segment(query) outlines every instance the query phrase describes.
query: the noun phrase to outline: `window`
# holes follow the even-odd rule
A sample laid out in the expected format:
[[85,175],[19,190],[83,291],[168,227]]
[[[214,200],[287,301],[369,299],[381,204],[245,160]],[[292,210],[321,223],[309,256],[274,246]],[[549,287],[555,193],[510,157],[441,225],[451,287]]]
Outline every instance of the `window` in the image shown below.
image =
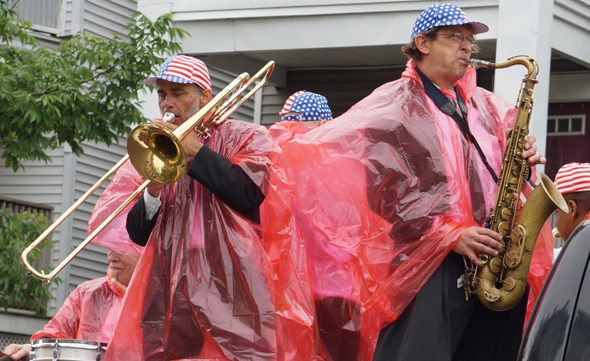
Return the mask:
[[547,124],[547,135],[550,136],[573,135],[585,135],[585,129],[586,115],[564,115],[562,116],[549,116]]
[[54,34],[57,32],[58,24],[58,0],[19,0],[15,9],[21,18],[33,24],[33,29]]

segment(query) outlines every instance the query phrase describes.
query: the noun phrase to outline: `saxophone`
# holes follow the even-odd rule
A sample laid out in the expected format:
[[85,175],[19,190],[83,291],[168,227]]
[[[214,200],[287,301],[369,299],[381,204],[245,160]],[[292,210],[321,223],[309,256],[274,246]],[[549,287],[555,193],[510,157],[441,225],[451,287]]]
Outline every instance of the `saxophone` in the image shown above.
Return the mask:
[[495,69],[509,67],[516,64],[524,65],[528,71],[522,82],[517,102],[518,111],[514,126],[509,135],[503,157],[503,162],[498,181],[498,191],[496,200],[486,220],[486,227],[498,232],[502,237],[502,246],[497,256],[493,257],[482,253],[478,256],[483,265],[464,275],[466,295],[475,294],[486,308],[495,311],[506,311],[520,302],[526,288],[528,274],[537,238],[544,223],[554,210],[558,208],[567,213],[568,209],[564,198],[546,174],[540,174],[540,181],[522,207],[520,197],[522,185],[527,180],[529,169],[521,155],[529,132],[529,125],[533,104],[532,96],[538,70],[538,66],[533,59],[527,56],[513,57],[502,63],[492,63],[476,59],[465,60],[468,64],[475,68],[483,67]]

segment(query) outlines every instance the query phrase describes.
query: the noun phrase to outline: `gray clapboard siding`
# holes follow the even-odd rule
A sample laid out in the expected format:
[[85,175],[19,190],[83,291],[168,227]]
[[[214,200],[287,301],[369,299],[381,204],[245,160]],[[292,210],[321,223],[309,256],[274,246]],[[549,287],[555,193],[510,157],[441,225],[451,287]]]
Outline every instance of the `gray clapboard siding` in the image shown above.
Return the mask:
[[276,122],[280,121],[279,113],[283,106],[286,100],[292,93],[290,93],[284,89],[280,89],[272,85],[268,85],[262,88],[263,93],[262,102],[261,120],[261,124],[268,127]]
[[83,27],[85,32],[109,39],[113,37],[112,33],[116,33],[121,39],[126,39],[126,31],[123,26],[130,22],[130,18],[137,9],[137,1],[125,0],[118,1],[96,0],[86,0],[84,4],[84,23]]
[[[84,153],[76,159],[75,172],[75,199],[79,198],[89,189],[126,154],[126,148],[116,144],[109,147],[103,144],[83,143]],[[107,251],[103,248],[90,243],[72,262],[68,282],[68,293],[83,281],[104,276],[107,268],[106,255]],[[109,183],[110,178],[79,208],[74,217],[74,221],[72,225],[72,248],[78,246],[87,236],[87,228],[91,213],[98,198]],[[121,139],[119,143],[126,144]]]
[[[232,74],[228,72],[223,71],[219,69],[209,67],[209,71],[211,79],[213,96],[215,96],[238,76],[238,74]],[[249,122],[253,122],[254,106],[254,96],[253,96],[247,101],[231,115],[231,119],[237,119]],[[250,74],[251,76],[254,74]]]

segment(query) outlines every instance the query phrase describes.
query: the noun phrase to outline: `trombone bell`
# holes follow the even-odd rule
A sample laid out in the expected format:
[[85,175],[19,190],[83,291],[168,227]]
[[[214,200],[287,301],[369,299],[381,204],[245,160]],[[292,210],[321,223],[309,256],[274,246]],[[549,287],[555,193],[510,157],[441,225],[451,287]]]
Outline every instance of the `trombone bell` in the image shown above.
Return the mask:
[[173,132],[164,126],[154,123],[147,123],[140,125],[133,130],[128,139],[127,146],[130,159],[134,167],[140,174],[154,183],[163,184],[169,184],[175,182],[185,173],[187,164],[184,148]]

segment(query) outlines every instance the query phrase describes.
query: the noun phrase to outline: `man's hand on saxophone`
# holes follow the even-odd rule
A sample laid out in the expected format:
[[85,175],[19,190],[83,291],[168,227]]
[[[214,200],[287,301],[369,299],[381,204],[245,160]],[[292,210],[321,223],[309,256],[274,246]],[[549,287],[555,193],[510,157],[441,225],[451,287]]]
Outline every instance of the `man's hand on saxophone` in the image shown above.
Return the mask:
[[[521,155],[523,158],[527,160],[527,166],[532,167],[538,164],[546,164],[546,158],[541,155],[541,154],[537,152],[537,148],[535,143],[537,138],[533,135],[528,135],[524,146],[524,150]],[[511,129],[507,129],[506,132],[507,137],[509,136]]]
[[484,253],[493,256],[498,255],[498,251],[502,246],[500,242],[502,238],[500,234],[487,228],[473,226],[465,229],[462,234],[459,240],[453,249],[455,253],[465,256],[475,265],[479,267],[483,266],[483,265],[477,256],[480,253]]
[[537,148],[535,144],[536,138],[534,135],[529,135],[525,144],[525,149],[522,153],[522,157],[527,160],[527,164],[530,168],[538,164],[545,164],[547,160],[541,154],[537,152]]

